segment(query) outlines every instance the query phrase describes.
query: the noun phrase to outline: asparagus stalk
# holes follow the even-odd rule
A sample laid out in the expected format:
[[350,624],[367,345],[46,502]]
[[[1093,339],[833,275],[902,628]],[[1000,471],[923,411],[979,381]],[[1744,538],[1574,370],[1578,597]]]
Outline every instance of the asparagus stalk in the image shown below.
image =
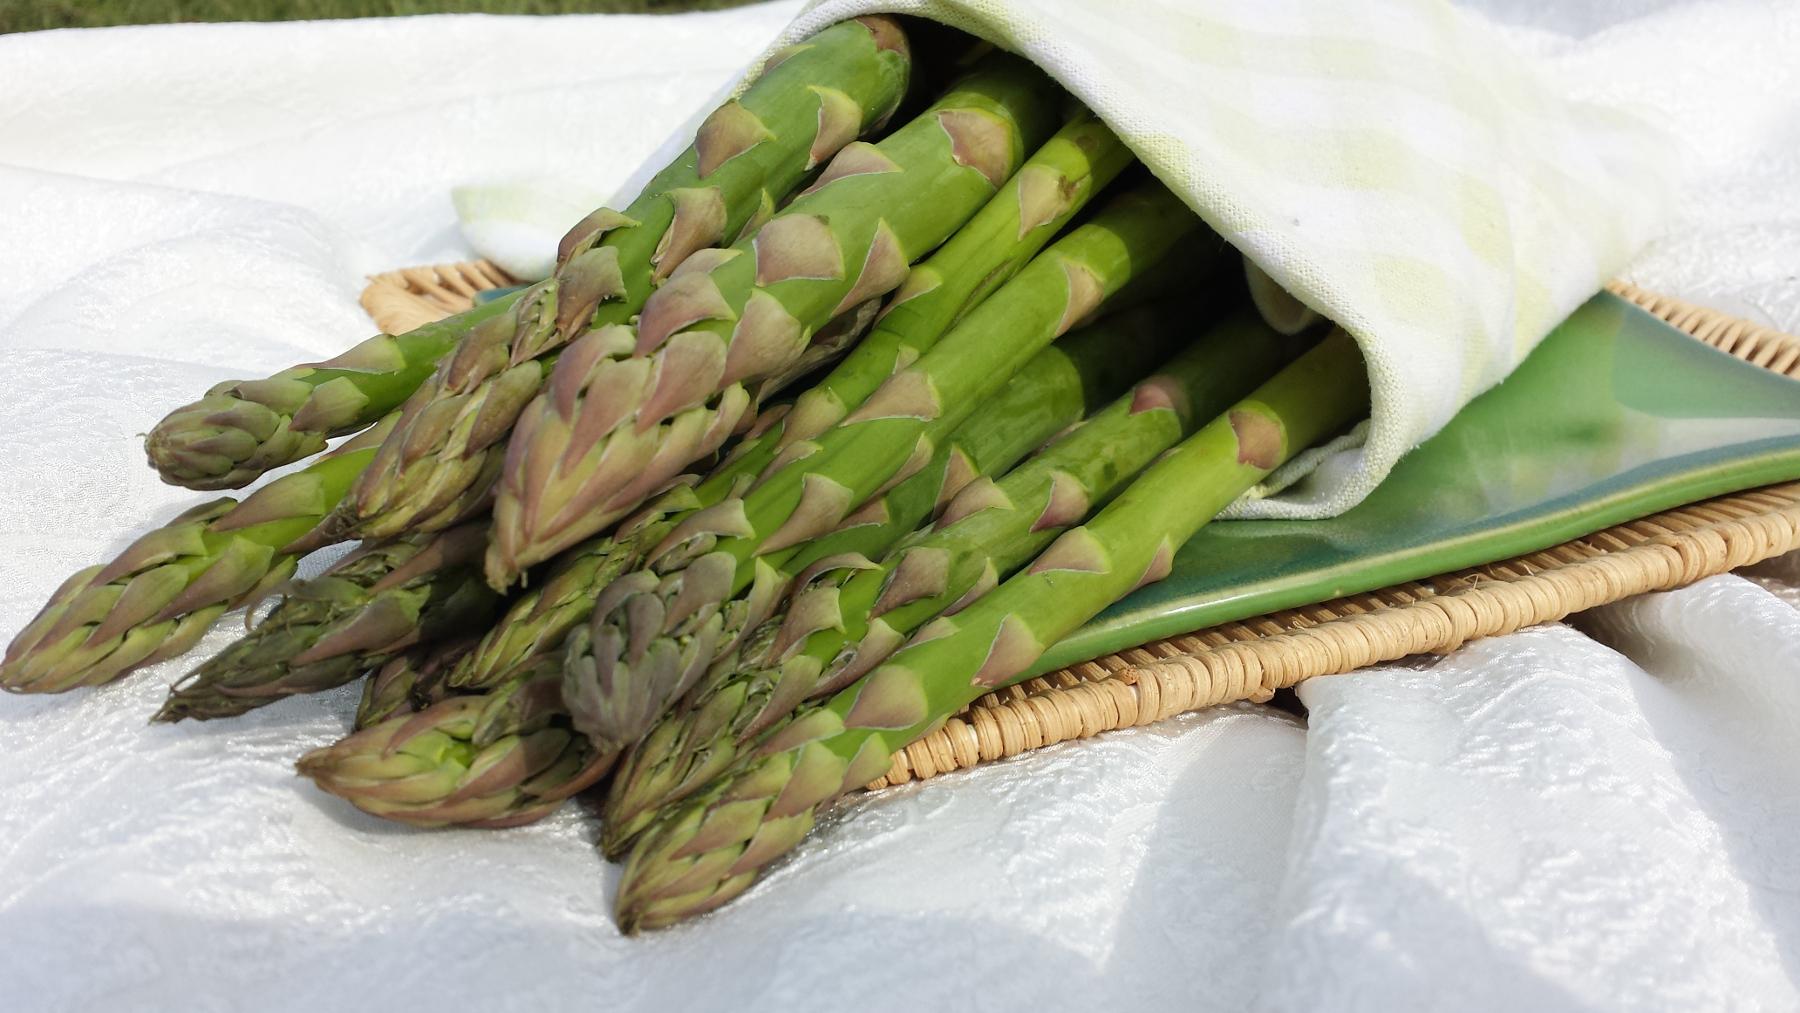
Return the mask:
[[1092,520],[1065,532],[1026,569],[960,613],[934,620],[868,676],[760,739],[744,762],[700,793],[660,815],[632,850],[620,888],[616,913],[626,932],[665,926],[721,905],[748,887],[768,863],[795,847],[810,829],[819,808],[885,772],[893,753],[988,691],[1016,680],[1047,647],[1132,590],[1167,575],[1176,550],[1214,515],[1298,450],[1346,426],[1368,409],[1360,357],[1348,335],[1338,332],[1157,461]]
[[[616,754],[596,751],[586,740],[544,714],[544,707],[555,708],[560,681],[554,661],[546,660],[527,674],[494,693],[448,697],[415,714],[395,716],[303,756],[296,767],[323,789],[372,814],[416,826],[508,827],[533,822],[606,774]],[[499,725],[509,729],[498,735],[489,730]]]
[[780,566],[796,547],[836,527],[860,504],[928,463],[937,443],[1006,382],[1030,357],[1092,313],[1135,273],[1147,269],[1200,229],[1198,221],[1163,187],[1150,181],[1116,198],[1089,222],[1056,242],[971,313],[926,355],[888,380],[876,393],[819,440],[790,444],[788,459],[805,465],[777,470],[746,494],[685,518],[651,554],[647,568],[612,583],[586,628],[570,632],[565,670],[565,700],[577,714],[583,731],[613,748],[625,748],[648,731],[656,701],[669,702],[687,675],[730,650],[740,635],[768,617],[786,584]]
[[796,397],[793,409],[769,437],[783,447],[816,438],[862,404],[886,379],[930,350],[955,323],[1018,273],[1087,203],[1131,163],[1130,151],[1092,114],[1083,110],[1036,151],[988,204],[929,258],[912,268],[890,300],[876,326],[841,369]]
[[815,166],[891,112],[903,92],[909,61],[904,37],[891,18],[869,17],[838,24],[776,59],[742,97],[719,108],[703,124],[691,149],[661,173],[623,215],[603,208],[580,223],[563,239],[554,276],[527,291],[508,311],[477,326],[408,402],[396,431],[354,493],[314,536],[314,545],[352,537],[379,538],[451,526],[485,509],[502,461],[504,440],[523,409],[541,389],[560,349],[592,329],[614,334],[691,255],[748,229]]
[[[1121,389],[1167,349],[1167,337],[1158,333],[1138,347],[1116,342],[1117,330],[1095,327],[1093,337],[1071,337],[1064,347],[1047,349],[1013,380],[987,413],[967,421],[931,467],[898,486],[880,502],[881,523],[860,524],[820,540],[814,549],[827,555],[861,551],[878,552],[910,530],[955,489],[981,471],[999,471]],[[528,812],[548,812],[540,804],[548,794],[566,798],[587,785],[557,785],[546,769],[584,778],[595,772],[595,748],[583,734],[564,739],[533,735],[548,728],[573,731],[559,688],[545,700],[537,680],[546,667],[541,656],[523,674],[480,696],[483,702],[428,709],[407,726],[405,735],[441,745],[429,755],[441,758],[446,767],[434,771],[414,752],[403,767],[411,781],[405,818],[427,811],[432,822],[452,822],[436,808],[447,800],[430,795],[429,784],[460,792],[469,756],[481,755],[502,741],[535,743],[541,751],[553,740],[573,758],[567,761],[539,751],[531,764],[495,764],[496,772],[484,776],[482,795],[494,803],[478,809],[480,820],[522,821]],[[360,771],[389,769],[366,751],[394,749],[394,739],[384,733],[347,740],[329,749],[330,760],[319,759],[307,770],[331,781],[327,789],[376,815],[389,814],[388,782],[381,778],[340,778],[336,772],[349,765]],[[530,780],[531,791],[514,790]],[[530,692],[520,692],[524,682],[532,683]]]
[[[817,570],[799,581],[784,615],[765,623],[734,662],[736,668],[685,709],[669,715],[626,756],[611,782],[601,845],[615,857],[660,808],[711,781],[736,760],[738,748],[812,697],[836,691],[880,664],[910,633],[937,615],[967,608],[1191,431],[1198,419],[1209,419],[1277,370],[1287,345],[1252,313],[1240,312],[1226,319],[1130,392],[1002,478],[978,478],[952,500],[934,526],[906,540],[878,567],[858,560]],[[1168,314],[1152,308],[1122,315],[1119,325],[1169,326]]]
[[[775,55],[741,99],[722,106],[702,125],[695,144],[655,177],[623,215],[603,208],[583,221],[562,241],[557,279],[399,336],[378,336],[325,363],[295,367],[262,380],[225,382],[158,423],[145,442],[151,464],[171,483],[207,490],[243,486],[268,470],[320,451],[327,438],[364,428],[404,402],[432,377],[441,360],[478,327],[485,327],[482,354],[468,356],[454,377],[437,377],[446,397],[473,393],[483,379],[516,389],[530,378],[506,372],[572,336],[586,314],[605,301],[601,316],[624,321],[689,253],[724,240],[762,215],[812,167],[826,159],[870,122],[890,114],[904,93],[910,64],[905,37],[891,18],[871,17],[840,24]],[[503,413],[503,397],[463,399],[464,412]],[[517,340],[510,349],[493,347],[509,338]]]
[[243,487],[270,470],[321,452],[329,439],[366,428],[396,408],[430,375],[440,361],[475,325],[509,310],[517,295],[511,295],[399,335],[376,335],[330,360],[295,366],[262,379],[226,381],[210,389],[203,398],[173,411],[156,424],[146,436],[145,448],[150,464],[167,483],[194,489],[211,490]]
[[911,270],[875,327],[828,376],[797,398],[790,411],[770,411],[721,468],[704,482],[667,493],[627,528],[630,537],[594,538],[564,553],[541,587],[527,592],[449,677],[453,685],[470,689],[496,686],[537,657],[560,646],[567,632],[590,617],[597,594],[613,579],[635,568],[645,552],[667,535],[671,523],[744,490],[745,483],[771,465],[782,447],[817,435],[867,398],[888,376],[925,353],[960,316],[1018,271],[1130,159],[1126,150],[1098,120],[1085,112],[1071,121],[1029,159],[992,200],[938,250]]
[[1058,90],[1043,75],[1015,56],[994,55],[917,117],[876,144],[857,142],[846,146],[807,190],[755,234],[679,272],[646,302],[635,326],[601,326],[573,343],[559,361],[545,391],[520,413],[500,472],[488,573],[495,587],[506,587],[530,566],[605,528],[721,442],[760,396],[798,373],[814,331],[834,316],[895,289],[913,260],[939,245],[976,213],[1012,175],[1022,156],[1048,135]]
[[257,599],[292,576],[300,554],[292,545],[336,505],[371,459],[392,421],[384,421],[305,469],[277,479],[240,501],[225,497],[197,506],[141,537],[109,563],[84,569],[64,581],[38,615],[13,639],[0,663],[0,687],[15,692],[52,693],[110,682],[134,670],[187,652],[221,614]]
[[341,686],[414,645],[436,641],[493,617],[499,598],[479,580],[477,565],[486,534],[484,524],[473,524],[436,534],[360,548],[312,580],[298,583],[257,627],[176,683],[153,720],[211,719],[238,715],[288,696]]
[[414,713],[444,698],[449,692],[446,677],[449,670],[474,647],[474,640],[459,638],[440,643],[422,644],[395,655],[368,676],[355,716],[355,728],[360,730],[397,716]]

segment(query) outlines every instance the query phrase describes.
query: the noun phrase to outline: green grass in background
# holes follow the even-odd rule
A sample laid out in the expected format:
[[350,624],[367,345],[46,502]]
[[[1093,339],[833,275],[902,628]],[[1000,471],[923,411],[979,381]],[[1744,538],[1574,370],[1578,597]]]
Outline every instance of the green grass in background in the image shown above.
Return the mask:
[[625,12],[670,12],[738,6],[750,0],[0,0],[0,33],[58,28],[194,21],[284,20],[363,17],[459,12],[481,12],[503,14],[547,14]]

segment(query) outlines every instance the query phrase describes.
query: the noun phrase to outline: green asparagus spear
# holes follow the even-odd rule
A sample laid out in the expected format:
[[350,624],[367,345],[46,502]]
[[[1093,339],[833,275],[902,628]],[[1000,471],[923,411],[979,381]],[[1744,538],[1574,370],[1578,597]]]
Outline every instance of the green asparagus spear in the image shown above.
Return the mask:
[[959,320],[1008,281],[1130,163],[1130,153],[1102,122],[1084,109],[1034,154],[984,208],[930,257],[913,268],[891,298],[873,332],[858,346],[856,363],[802,393],[775,436],[783,447],[819,436],[873,394],[886,379],[930,350]]
[[[932,528],[906,540],[878,567],[854,558],[799,580],[785,613],[748,638],[732,672],[685,708],[669,715],[626,756],[611,782],[601,844],[615,856],[661,807],[713,780],[735,760],[738,748],[811,697],[839,690],[883,661],[911,632],[939,614],[967,608],[1182,438],[1277,370],[1288,346],[1253,314],[1241,311],[1218,325],[1137,388],[1000,479],[979,478],[959,493]],[[1123,314],[1122,326],[1178,328],[1165,306]]]
[[[535,668],[496,692],[444,698],[415,714],[395,716],[302,757],[297,769],[325,790],[374,815],[418,826],[508,827],[533,822],[606,774],[615,755],[596,751],[585,739],[543,713],[546,707],[557,710],[559,679],[554,661],[546,658]],[[487,731],[497,725],[509,729],[501,735]]]
[[[481,778],[479,820],[512,823],[546,811],[546,797],[567,797],[586,785],[559,785],[556,776],[587,777],[597,771],[595,748],[584,735],[557,736],[550,732],[574,730],[561,699],[557,669],[540,655],[520,674],[470,702],[427,709],[405,726],[404,739],[435,744],[425,751],[412,750],[399,768],[367,755],[369,750],[393,751],[399,732],[354,737],[328,749],[307,770],[331,783],[326,788],[371,813],[388,816],[393,810],[388,778],[368,772],[400,770],[410,786],[399,819],[456,822],[438,808],[453,803],[431,793],[432,785],[457,795],[460,808],[471,756],[490,756],[493,770]],[[1118,331],[1095,327],[1092,336],[1073,336],[1061,346],[1045,350],[991,403],[992,411],[970,419],[946,445],[938,461],[891,491],[878,504],[882,522],[856,525],[819,541],[818,551],[829,554],[851,551],[878,552],[917,525],[954,488],[980,472],[1002,469],[1141,375],[1169,346],[1166,333],[1148,335],[1140,347],[1115,341]],[[555,678],[554,692],[545,700],[540,675],[548,670]],[[530,742],[532,763],[499,762],[499,757],[519,757]],[[354,777],[339,777],[345,768],[362,772]],[[552,744],[568,755],[553,755]]]
[[685,674],[706,666],[769,615],[786,584],[780,565],[796,547],[836,527],[868,498],[927,464],[937,444],[1040,349],[1091,314],[1135,273],[1148,268],[1201,228],[1197,219],[1162,186],[1149,181],[1114,199],[1089,222],[1050,246],[918,361],[895,375],[845,420],[816,441],[792,443],[790,458],[805,465],[778,469],[741,498],[731,499],[685,518],[651,554],[647,568],[612,583],[588,626],[570,632],[565,670],[565,696],[582,730],[606,745],[622,749],[648,731],[646,701],[668,702]]
[[291,546],[336,505],[371,459],[391,423],[386,420],[305,469],[277,479],[238,502],[226,497],[197,506],[138,539],[110,563],[82,570],[65,581],[38,615],[14,638],[0,664],[0,687],[15,692],[50,693],[111,682],[135,669],[186,653],[222,613],[258,598],[293,575],[300,553]]
[[[869,17],[836,25],[779,59],[742,97],[721,107],[703,124],[690,150],[664,171],[623,215],[603,209],[576,226],[562,243],[554,276],[527,291],[511,311],[477,326],[408,402],[402,420],[353,494],[313,538],[319,544],[351,537],[383,537],[450,526],[486,509],[503,461],[505,440],[526,405],[538,394],[559,354],[585,362],[612,345],[589,340],[592,334],[616,335],[661,286],[681,290],[672,279],[693,253],[728,240],[758,220],[809,171],[890,112],[903,92],[909,62],[904,37],[891,18]],[[698,437],[683,427],[682,438],[722,439],[732,428],[724,422]]]
[[934,620],[864,679],[767,734],[729,774],[658,817],[633,848],[619,890],[616,915],[625,931],[662,927],[717,907],[746,889],[769,862],[795,847],[810,829],[820,807],[883,774],[895,752],[987,691],[1019,678],[1044,649],[1129,592],[1168,573],[1175,551],[1222,508],[1300,449],[1346,427],[1367,409],[1368,394],[1357,349],[1347,335],[1339,331],[1155,463],[1091,521],[1066,531],[1027,568],[961,612]]
[[295,585],[257,627],[177,682],[153,720],[166,722],[234,716],[289,696],[332,688],[349,682],[407,648],[453,636],[492,618],[500,600],[478,577],[478,561],[486,536],[486,524],[476,523],[436,534],[361,547],[315,578]]
[[1060,94],[1047,78],[1016,56],[994,55],[913,120],[877,143],[856,142],[845,147],[807,190],[751,237],[692,261],[646,302],[635,326],[603,326],[575,341],[560,358],[544,393],[520,414],[500,471],[488,576],[497,588],[509,585],[528,567],[605,528],[719,444],[760,396],[802,372],[813,333],[831,317],[896,289],[912,261],[942,243],[976,213],[1013,174],[1024,154],[1047,138]]
[[174,410],[155,425],[146,437],[145,447],[151,466],[170,484],[205,490],[236,488],[249,484],[268,471],[321,452],[330,438],[362,430],[400,406],[436,368],[438,362],[476,325],[509,309],[516,296],[507,296],[399,335],[378,335],[327,361],[295,366],[262,379],[226,381],[210,389],[202,399]]

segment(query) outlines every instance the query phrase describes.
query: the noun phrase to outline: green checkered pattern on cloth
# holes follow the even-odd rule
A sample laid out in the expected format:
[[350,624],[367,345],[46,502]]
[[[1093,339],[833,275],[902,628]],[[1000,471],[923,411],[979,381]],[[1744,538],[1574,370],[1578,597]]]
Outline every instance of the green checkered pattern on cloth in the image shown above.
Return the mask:
[[818,0],[797,17],[776,44],[791,43],[843,18],[878,11],[920,15],[967,31],[1033,59],[1102,116],[1150,168],[1282,290],[1352,332],[1365,352],[1372,389],[1372,424],[1325,450],[1303,456],[1231,509],[1236,517],[1317,517],[1339,513],[1364,497],[1404,453],[1442,427],[1462,405],[1506,376],[1547,332],[1616,273],[1652,234],[1663,213],[1675,165],[1672,141],[1625,110],[1570,101],[1537,66],[1505,48],[1482,23],[1441,0],[913,0]]

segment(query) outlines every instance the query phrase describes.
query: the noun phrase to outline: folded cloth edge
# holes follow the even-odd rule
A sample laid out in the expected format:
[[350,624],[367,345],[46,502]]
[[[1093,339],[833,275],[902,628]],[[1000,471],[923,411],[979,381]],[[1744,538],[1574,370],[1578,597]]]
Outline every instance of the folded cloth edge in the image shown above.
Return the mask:
[[[1504,378],[1551,329],[1619,272],[1665,218],[1676,167],[1674,139],[1631,110],[1566,100],[1536,62],[1510,50],[1489,24],[1443,0],[1393,0],[1349,15],[1327,0],[1191,0],[1145,6],[1071,0],[1048,6],[1017,0],[811,0],[720,98],[742,92],[771,53],[841,20],[874,12],[919,16],[969,33],[1030,59],[1095,111],[1166,185],[1243,254],[1257,305],[1280,328],[1316,312],[1355,336],[1370,370],[1371,422],[1291,462],[1228,509],[1226,517],[1303,519],[1336,515],[1359,502],[1406,453],[1439,430],[1463,405]],[[667,140],[620,192],[628,192],[690,140],[704,107]],[[1192,91],[1167,87],[1172,76],[1192,73]],[[1117,60],[1117,48],[1136,45],[1142,60]]]
[[[1435,378],[1407,365],[1412,346],[1445,335],[1428,324],[1403,337],[1394,333],[1394,314],[1368,305],[1386,293],[1316,255],[1296,231],[1278,232],[1179,162],[1179,154],[1136,95],[1122,94],[1084,73],[1081,54],[1051,22],[1055,12],[1089,9],[1111,25],[1152,10],[1224,24],[1236,21],[1246,39],[1276,38],[1259,30],[1261,19],[1286,20],[1289,32],[1322,47],[1342,28],[1328,0],[1186,0],[1182,4],[1118,5],[1102,0],[1070,0],[1051,9],[1019,0],[813,0],[751,66],[746,83],[770,52],[847,18],[874,13],[911,14],[957,28],[1031,59],[1096,112],[1161,180],[1247,257],[1249,271],[1263,273],[1294,299],[1347,329],[1363,349],[1371,374],[1372,422],[1331,444],[1329,452],[1304,454],[1228,510],[1230,517],[1301,518],[1334,516],[1359,502],[1404,454],[1440,429],[1461,406],[1505,377],[1552,328],[1601,287],[1650,239],[1670,205],[1673,139],[1633,111],[1560,100],[1533,63],[1492,37],[1486,25],[1443,0],[1397,0],[1375,27],[1413,28],[1407,48],[1445,47],[1444,58],[1489,66],[1501,86],[1525,92],[1511,103],[1490,105],[1505,121],[1495,128],[1508,142],[1531,144],[1543,135],[1555,135],[1560,152],[1588,155],[1585,177],[1558,194],[1531,193],[1545,182],[1514,169],[1497,183],[1509,218],[1568,213],[1561,251],[1538,249],[1548,237],[1514,243],[1519,256],[1551,255],[1550,282],[1526,276],[1515,260],[1511,278],[1484,276],[1470,282],[1510,282],[1516,294],[1502,301],[1484,293],[1474,314],[1501,317],[1492,333],[1452,335],[1468,353]],[[1603,132],[1585,152],[1570,131]],[[1583,225],[1595,231],[1585,245],[1571,229]],[[1542,226],[1528,222],[1526,228],[1536,237]],[[1450,80],[1451,91],[1468,83]]]

